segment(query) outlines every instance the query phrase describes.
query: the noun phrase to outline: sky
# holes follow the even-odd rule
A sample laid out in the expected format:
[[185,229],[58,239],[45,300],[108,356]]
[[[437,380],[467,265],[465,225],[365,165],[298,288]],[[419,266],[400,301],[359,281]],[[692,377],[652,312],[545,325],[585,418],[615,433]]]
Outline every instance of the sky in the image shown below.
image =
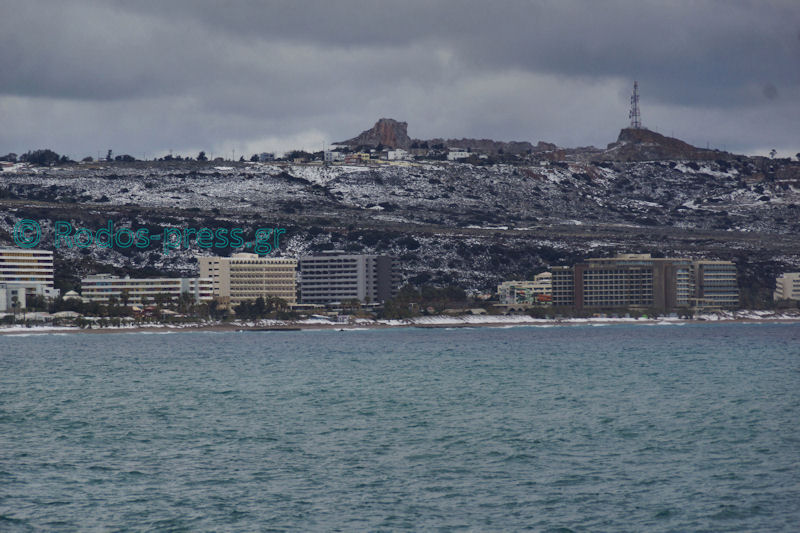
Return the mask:
[[47,148],[76,157],[105,155],[108,149],[142,159],[172,153],[195,156],[199,150],[228,158],[264,151],[321,150],[324,144],[351,138],[385,117],[407,122],[411,138],[485,138],[554,143],[564,147],[607,145],[626,125],[633,80],[639,81],[642,126],[700,146],[762,156],[774,148],[782,157],[800,153],[800,0],[617,1],[575,0],[344,0],[311,2],[302,0],[137,0],[0,0],[0,154]]

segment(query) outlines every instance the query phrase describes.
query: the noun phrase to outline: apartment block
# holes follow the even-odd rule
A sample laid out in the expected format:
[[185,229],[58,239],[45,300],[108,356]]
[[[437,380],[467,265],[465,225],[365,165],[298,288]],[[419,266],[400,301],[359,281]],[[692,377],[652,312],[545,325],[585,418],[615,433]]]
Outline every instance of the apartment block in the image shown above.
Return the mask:
[[208,301],[212,299],[212,281],[208,278],[141,278],[119,277],[106,274],[98,274],[81,279],[82,295],[83,301],[109,303],[112,297],[121,303],[125,301],[129,304],[153,303],[159,298],[165,298],[171,301],[177,301],[182,294],[187,293],[194,297],[196,302]]
[[800,301],[800,272],[794,272],[790,273],[785,273],[779,276],[776,280],[776,287],[773,296],[775,301],[787,299]]
[[301,257],[299,261],[301,302],[305,304],[325,304],[355,299],[364,303],[385,301],[395,296],[399,285],[399,274],[396,260],[388,256],[347,254],[341,251],[327,251],[318,255]]
[[224,305],[235,305],[258,298],[278,297],[292,305],[297,303],[297,283],[296,279],[297,263],[296,259],[263,257],[256,254],[246,253],[240,253],[227,257],[198,257],[200,278],[211,278],[213,296]]

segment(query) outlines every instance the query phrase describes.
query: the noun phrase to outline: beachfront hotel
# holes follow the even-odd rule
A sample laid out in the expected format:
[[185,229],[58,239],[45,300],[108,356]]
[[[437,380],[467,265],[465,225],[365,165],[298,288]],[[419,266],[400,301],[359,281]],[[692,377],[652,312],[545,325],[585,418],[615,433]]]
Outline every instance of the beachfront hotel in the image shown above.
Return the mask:
[[51,288],[53,287],[54,268],[53,267],[53,251],[16,248],[0,248],[0,283],[41,284]]
[[736,308],[739,303],[739,295],[736,266],[728,261],[693,260],[686,258],[654,258],[649,254],[624,254],[611,258],[590,258],[571,267],[556,267],[552,269],[552,300],[554,306],[572,307],[576,309],[612,309],[627,308],[654,309],[664,312],[682,308],[715,309]]
[[120,277],[107,274],[96,274],[81,279],[82,299],[88,302],[98,302],[106,304],[113,298],[119,303],[140,305],[147,303],[155,303],[160,297],[168,301],[177,301],[182,294],[188,294],[194,298],[195,302],[203,302],[212,300],[212,280],[207,278],[140,278]]
[[793,300],[800,301],[800,272],[782,273],[776,280],[776,287],[772,297],[775,301],[784,300]]
[[229,306],[259,298],[278,297],[292,305],[296,304],[297,285],[296,281],[297,259],[263,257],[250,253],[238,253],[228,257],[216,257],[198,256],[200,278],[211,279],[212,294],[222,305]]
[[396,295],[399,283],[399,274],[396,261],[393,257],[377,255],[347,254],[342,251],[331,250],[317,255],[300,257],[299,263],[301,300],[303,304],[326,304],[351,300],[358,300],[364,303],[371,303],[383,302],[390,299]]
[[695,287],[695,297],[693,301],[695,307],[706,309],[731,309],[739,306],[739,294],[737,268],[731,261],[719,261],[701,260],[693,262],[693,276]]
[[27,308],[27,300],[34,295],[50,298],[57,297],[58,291],[53,288],[54,271],[52,251],[4,247],[0,251],[0,312],[23,309]]

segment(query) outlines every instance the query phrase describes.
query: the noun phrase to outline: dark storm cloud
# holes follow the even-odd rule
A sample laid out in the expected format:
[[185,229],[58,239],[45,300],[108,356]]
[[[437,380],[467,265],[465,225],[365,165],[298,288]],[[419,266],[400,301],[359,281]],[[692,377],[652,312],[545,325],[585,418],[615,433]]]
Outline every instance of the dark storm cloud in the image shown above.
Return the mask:
[[800,112],[800,4],[794,1],[621,2],[508,0],[495,2],[410,0],[399,2],[344,0],[333,2],[172,0],[47,2],[29,0],[3,2],[0,20],[0,108],[5,126],[0,133],[0,149],[21,150],[49,141],[68,151],[88,150],[102,142],[132,147],[130,151],[149,152],[171,148],[257,147],[280,138],[335,141],[356,134],[382,115],[407,120],[413,136],[473,136],[533,140],[544,139],[571,145],[609,142],[625,122],[626,100],[633,78],[642,86],[644,124],[698,143],[749,151],[775,147],[791,149]]

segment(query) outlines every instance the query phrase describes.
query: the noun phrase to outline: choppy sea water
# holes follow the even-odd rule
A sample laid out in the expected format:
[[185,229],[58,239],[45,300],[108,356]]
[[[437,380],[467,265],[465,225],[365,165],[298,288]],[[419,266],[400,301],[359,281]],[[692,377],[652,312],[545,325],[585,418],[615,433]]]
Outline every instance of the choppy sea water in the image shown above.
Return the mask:
[[0,531],[88,530],[347,531],[366,530],[515,531],[797,531],[800,526],[800,325],[717,325],[525,327],[499,329],[339,331],[11,336],[0,337]]

